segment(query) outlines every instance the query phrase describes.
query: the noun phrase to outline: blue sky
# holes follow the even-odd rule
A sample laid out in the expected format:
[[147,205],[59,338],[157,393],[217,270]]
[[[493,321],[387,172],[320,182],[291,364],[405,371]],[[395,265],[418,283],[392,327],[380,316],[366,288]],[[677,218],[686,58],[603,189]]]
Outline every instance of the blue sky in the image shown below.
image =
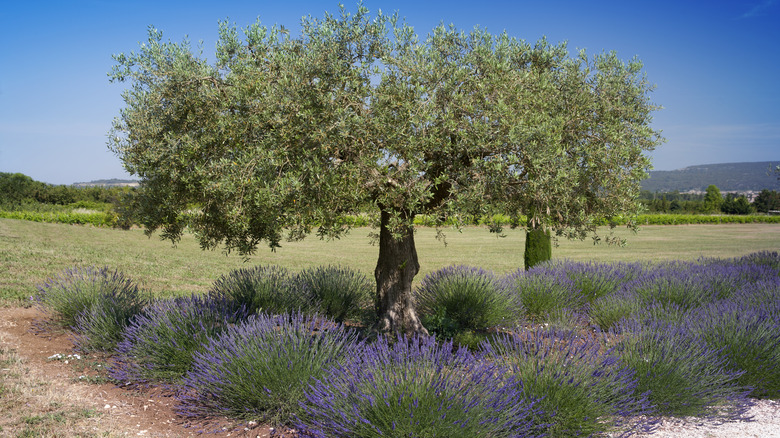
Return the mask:
[[[704,1],[671,0],[649,1],[521,1],[441,1],[437,0],[395,1],[367,0],[363,3],[372,11],[399,12],[422,36],[442,21],[468,31],[477,24],[496,34],[505,30],[512,36],[532,42],[545,35],[552,42],[568,41],[571,54],[584,47],[592,54],[614,50],[626,61],[637,55],[644,63],[648,80],[658,86],[650,99],[665,108],[655,113],[653,127],[662,130],[667,142],[652,154],[655,169],[669,170],[697,164],[780,160],[780,0]],[[0,11],[0,172],[20,172],[42,181],[55,184],[128,177],[119,160],[106,148],[106,134],[123,105],[121,94],[124,85],[108,83],[107,75],[114,63],[110,55],[137,49],[151,24],[163,31],[166,40],[180,41],[187,35],[194,45],[202,41],[204,55],[212,61],[219,20],[228,19],[243,28],[259,18],[265,24],[283,24],[297,35],[301,16],[337,10],[338,1],[266,0],[175,1],[157,0],[121,1],[114,0],[24,1],[5,0]],[[350,10],[356,3],[344,2]]]

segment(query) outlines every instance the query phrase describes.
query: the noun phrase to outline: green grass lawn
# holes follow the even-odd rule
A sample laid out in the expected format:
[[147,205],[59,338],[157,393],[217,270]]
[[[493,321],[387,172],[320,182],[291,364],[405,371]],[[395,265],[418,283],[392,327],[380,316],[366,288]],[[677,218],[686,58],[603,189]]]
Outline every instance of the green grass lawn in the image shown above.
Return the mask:
[[[277,264],[294,271],[313,265],[339,264],[356,268],[372,278],[379,247],[370,245],[369,228],[358,228],[339,240],[327,242],[311,237],[299,242],[283,243],[283,247],[274,252],[262,245],[247,261],[237,254],[226,255],[219,251],[202,251],[193,235],[185,235],[176,247],[155,237],[147,238],[141,230],[122,230],[85,226],[31,222],[0,218],[0,304],[17,305],[29,299],[40,283],[63,270],[76,266],[105,266],[121,270],[144,288],[159,296],[178,295],[206,291],[219,276],[234,269],[262,264]],[[709,225],[645,226],[637,235],[620,228],[615,233],[628,239],[627,247],[593,245],[592,241],[559,241],[559,247],[553,249],[553,257],[584,261],[628,261],[691,260],[702,256],[728,258],[763,250],[778,250],[780,246],[780,224],[727,224]],[[505,238],[500,238],[481,227],[471,227],[460,233],[456,230],[447,230],[447,247],[438,241],[433,228],[418,228],[416,241],[421,267],[418,281],[428,272],[453,264],[465,264],[482,267],[500,273],[511,271],[523,266],[524,231],[507,229]]]

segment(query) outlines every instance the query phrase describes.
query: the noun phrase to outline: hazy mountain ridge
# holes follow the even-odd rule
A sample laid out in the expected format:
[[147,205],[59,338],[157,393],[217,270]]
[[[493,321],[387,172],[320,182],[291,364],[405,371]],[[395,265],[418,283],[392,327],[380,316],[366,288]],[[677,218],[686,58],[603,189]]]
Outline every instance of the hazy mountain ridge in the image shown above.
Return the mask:
[[126,186],[131,187],[135,187],[139,185],[139,181],[135,180],[113,179],[105,179],[101,180],[97,180],[88,182],[77,182],[72,184],[72,186],[77,187],[89,187],[93,186],[114,187],[122,187]]
[[[779,161],[709,164],[690,166],[680,169],[668,171],[650,171],[650,177],[641,183],[642,190],[647,190],[652,192],[691,191],[704,191],[709,185],[714,184],[722,191],[759,191],[765,189],[780,191],[780,181],[777,174],[771,171],[780,163]],[[92,181],[72,183],[76,187],[88,187],[93,186],[116,187],[127,186],[134,187],[139,185],[139,181],[122,179],[104,179]]]
[[779,175],[773,171],[780,161],[777,161],[709,164],[692,166],[670,171],[650,171],[650,177],[641,183],[641,188],[652,192],[691,191],[703,191],[712,183],[722,191],[759,191],[765,189],[780,191],[780,184]]

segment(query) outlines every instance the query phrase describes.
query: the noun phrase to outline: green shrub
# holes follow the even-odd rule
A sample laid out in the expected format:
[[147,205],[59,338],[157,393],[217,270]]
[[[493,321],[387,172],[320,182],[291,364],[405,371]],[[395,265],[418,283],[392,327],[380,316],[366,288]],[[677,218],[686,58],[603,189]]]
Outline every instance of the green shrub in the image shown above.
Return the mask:
[[646,304],[635,294],[630,290],[622,289],[614,293],[606,295],[593,302],[589,307],[588,312],[591,323],[602,330],[608,330],[620,321],[640,312],[642,310],[646,308]]
[[115,214],[110,212],[76,212],[72,211],[58,212],[42,212],[20,211],[0,211],[0,218],[15,219],[37,222],[75,224],[113,227],[117,218]]
[[637,384],[634,390],[636,395],[647,393],[656,413],[661,415],[682,417],[687,416],[732,420],[740,417],[748,404],[747,395],[750,390],[738,384],[742,372],[727,369],[727,360],[720,349],[709,346],[700,338],[680,324],[654,320],[628,319],[617,325],[609,338],[618,339],[615,351],[623,363],[636,371]]
[[560,272],[547,271],[536,269],[532,269],[528,271],[520,270],[506,276],[502,281],[507,289],[520,303],[527,318],[534,322],[541,322],[551,317],[556,313],[565,308],[576,309],[582,306],[584,300],[580,292],[566,275]]
[[318,313],[339,322],[360,316],[363,309],[370,307],[373,288],[372,283],[361,273],[345,267],[328,266],[324,267],[307,268],[300,272],[294,281],[296,290],[310,299]]
[[529,228],[526,232],[524,259],[524,265],[526,270],[543,262],[550,260],[552,256],[552,248],[550,232],[551,231],[533,228]]
[[89,308],[79,314],[76,319],[74,342],[77,349],[84,352],[113,352],[123,337],[125,330],[135,316],[141,313],[148,303],[148,299],[141,297],[134,289],[123,293],[114,293],[104,295]]
[[482,331],[493,327],[513,325],[521,318],[521,309],[516,299],[492,273],[481,269],[462,266],[455,266],[441,269],[426,276],[414,293],[418,311],[430,331],[438,332],[439,337],[449,337],[462,330]]
[[115,313],[121,320],[126,320],[125,315],[136,312],[143,304],[138,288],[132,281],[116,270],[112,271],[106,267],[100,268],[92,267],[80,268],[76,267],[68,270],[48,280],[38,287],[38,291],[35,297],[40,306],[46,311],[52,314],[53,320],[60,325],[67,328],[75,327],[90,320],[88,315],[80,318],[85,311],[95,315],[107,312],[111,314]]
[[235,303],[222,297],[210,296],[193,296],[159,300],[151,304],[145,311],[134,318],[126,329],[123,339],[117,346],[117,354],[113,365],[109,370],[110,376],[123,384],[136,385],[151,381],[178,382],[191,368],[194,353],[202,350],[208,339],[221,333],[232,325],[246,320],[247,314],[243,308],[236,310]]
[[641,415],[650,411],[646,395],[634,391],[637,382],[633,370],[621,365],[618,358],[604,350],[596,338],[584,338],[574,331],[547,329],[538,329],[513,335],[499,335],[489,343],[484,343],[483,348],[488,359],[503,367],[522,384],[523,394],[528,400],[539,399],[538,405],[540,412],[535,420],[536,424],[543,425],[549,437],[599,436],[604,433],[622,430],[643,428]]
[[234,270],[219,278],[212,287],[211,292],[216,295],[221,296],[233,301],[239,306],[244,306],[248,313],[264,312],[271,314],[281,314],[299,311],[307,311],[315,305],[307,289],[296,289],[289,273],[286,269],[273,265]]

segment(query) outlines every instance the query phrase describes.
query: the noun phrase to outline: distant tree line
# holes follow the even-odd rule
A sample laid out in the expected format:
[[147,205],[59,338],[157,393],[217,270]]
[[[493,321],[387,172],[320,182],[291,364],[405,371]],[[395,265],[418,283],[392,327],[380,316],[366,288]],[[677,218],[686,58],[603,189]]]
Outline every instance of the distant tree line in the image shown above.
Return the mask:
[[34,180],[29,176],[19,173],[0,173],[0,208],[7,209],[12,209],[28,204],[68,205],[78,203],[97,203],[118,205],[125,196],[133,190],[128,187],[104,187],[100,186],[80,187],[61,185],[54,185]]
[[708,214],[718,214],[716,213],[743,215],[754,213],[766,213],[773,211],[780,210],[780,192],[766,189],[762,190],[752,204],[745,195],[729,193],[722,195],[717,186],[709,185],[705,193],[700,194],[692,193],[681,193],[677,191],[667,192],[651,192],[643,189],[640,193],[640,202],[652,213]]
[[[125,229],[138,222],[137,213],[139,208],[135,189],[131,187],[113,187],[97,186],[81,187],[62,185],[54,185],[34,180],[30,177],[20,173],[0,173],[0,209],[12,210],[33,204],[41,204],[67,206],[75,204],[105,204],[118,215],[117,225]],[[780,192],[766,189],[761,191],[751,204],[744,195],[728,193],[724,196],[715,185],[710,185],[705,193],[655,192],[644,190],[640,192],[639,200],[646,208],[649,213],[708,214],[725,214],[744,215],[754,213],[766,213],[780,210]]]

